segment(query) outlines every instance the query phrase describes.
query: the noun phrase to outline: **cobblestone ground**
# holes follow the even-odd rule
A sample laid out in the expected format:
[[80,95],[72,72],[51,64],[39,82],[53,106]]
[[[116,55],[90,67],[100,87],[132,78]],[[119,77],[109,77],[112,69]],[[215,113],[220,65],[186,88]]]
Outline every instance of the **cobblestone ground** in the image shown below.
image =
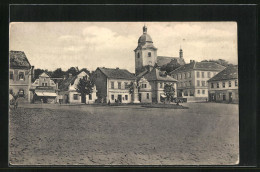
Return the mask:
[[51,105],[47,106],[35,105],[28,105],[14,110],[10,109],[9,143],[9,160],[11,165],[205,165],[234,164],[238,163],[239,156],[238,119],[238,105],[224,104],[198,103],[183,104],[190,109],[177,109],[143,108],[139,106],[119,107],[99,107],[87,105],[75,106],[67,106]]

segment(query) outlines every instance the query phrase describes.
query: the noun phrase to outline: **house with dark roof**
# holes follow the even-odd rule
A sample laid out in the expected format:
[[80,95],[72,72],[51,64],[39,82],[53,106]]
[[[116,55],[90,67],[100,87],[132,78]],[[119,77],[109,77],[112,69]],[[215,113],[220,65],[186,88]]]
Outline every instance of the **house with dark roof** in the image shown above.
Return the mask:
[[95,80],[95,84],[98,92],[97,93],[98,98],[100,102],[107,102],[114,103],[117,101],[120,103],[131,103],[132,101],[132,97],[130,93],[129,94],[129,90],[128,86],[136,80],[136,76],[128,71],[129,70],[116,68],[117,69],[109,68],[99,67],[95,70],[94,74]]
[[225,69],[210,79],[208,81],[208,89],[209,101],[216,102],[236,103],[240,102],[239,101],[238,81],[238,66],[236,65],[234,66],[230,66]]
[[180,47],[179,56],[179,57],[158,56],[157,55],[157,51],[158,49],[153,45],[153,41],[151,37],[147,32],[147,28],[145,25],[143,28],[143,34],[139,37],[138,42],[138,44],[135,50],[134,49],[135,55],[135,71],[136,75],[137,75],[143,71],[145,66],[154,66],[161,67],[171,62],[177,63],[181,65],[184,65],[185,63],[183,56],[183,51]]
[[186,64],[179,67],[170,73],[170,75],[174,78],[178,80],[177,89],[177,93],[178,97],[182,97],[187,98],[188,101],[199,101],[208,99],[208,85],[207,81],[214,76],[220,72],[225,69],[225,67],[216,63],[212,62],[196,62],[192,60],[191,60],[189,64]]
[[96,87],[94,84],[93,91],[91,94],[84,96],[82,96],[79,92],[75,91],[77,90],[77,86],[80,80],[81,79],[86,78],[88,81],[89,77],[89,76],[85,70],[80,70],[77,75],[73,76],[71,75],[73,74],[69,74],[69,76],[62,81],[60,83],[58,87],[59,88],[58,97],[60,103],[66,103],[74,104],[85,103],[90,104],[95,103],[95,102],[97,98],[97,92]]
[[40,77],[36,79],[31,85],[30,91],[32,91],[33,97],[31,102],[34,103],[57,103],[57,96],[58,90],[57,85],[50,77],[46,72],[44,72],[38,76]]
[[[176,91],[177,91],[177,80],[168,75],[167,75],[156,68],[151,68],[148,70],[146,70],[139,74],[137,77],[139,88],[139,101],[145,103],[149,103],[153,102],[158,103],[163,102],[166,96],[165,95],[164,90],[164,86],[167,82],[167,84],[171,84]],[[177,94],[175,94],[174,97],[177,97]]]
[[22,51],[10,51],[9,54],[9,89],[11,94],[15,94],[19,96],[20,101],[30,102],[32,96],[30,92],[31,78],[33,74],[33,67],[29,62],[24,52]]

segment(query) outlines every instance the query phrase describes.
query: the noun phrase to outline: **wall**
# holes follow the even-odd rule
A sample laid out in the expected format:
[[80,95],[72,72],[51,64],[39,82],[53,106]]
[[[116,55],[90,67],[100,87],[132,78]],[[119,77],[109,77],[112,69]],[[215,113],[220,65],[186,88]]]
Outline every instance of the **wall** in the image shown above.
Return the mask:
[[[144,103],[151,103],[152,101],[152,87],[148,81],[144,78],[144,77],[140,79],[138,83],[139,87],[140,87],[139,89],[139,93],[141,96],[141,102]],[[142,87],[143,84],[146,84],[146,88]],[[147,94],[149,94],[149,98],[147,100]]]
[[98,69],[97,69],[94,74],[95,76],[95,83],[97,91],[97,95],[98,99],[104,98],[103,99],[105,100],[107,96],[107,79],[105,75]]
[[[116,98],[117,99],[118,99],[118,95],[121,95],[122,97],[122,103],[131,103],[132,98],[130,94],[129,93],[129,88],[125,87],[125,83],[129,84],[128,85],[132,82],[134,82],[134,80],[115,79],[108,79],[108,93],[107,102],[110,101],[110,103],[114,103]],[[121,89],[118,88],[118,83],[121,82]],[[114,82],[114,88],[111,87],[111,82]],[[125,96],[126,94],[128,97],[128,98],[126,101]],[[114,100],[112,100],[112,95],[114,95]]]

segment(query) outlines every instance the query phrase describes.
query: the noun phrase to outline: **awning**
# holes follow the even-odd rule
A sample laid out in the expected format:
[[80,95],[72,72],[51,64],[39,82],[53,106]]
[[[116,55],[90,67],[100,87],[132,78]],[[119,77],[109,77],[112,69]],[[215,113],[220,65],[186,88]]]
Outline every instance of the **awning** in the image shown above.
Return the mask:
[[162,94],[161,97],[166,98],[166,96]]
[[44,96],[55,97],[58,95],[56,93],[50,92],[35,92],[37,96]]

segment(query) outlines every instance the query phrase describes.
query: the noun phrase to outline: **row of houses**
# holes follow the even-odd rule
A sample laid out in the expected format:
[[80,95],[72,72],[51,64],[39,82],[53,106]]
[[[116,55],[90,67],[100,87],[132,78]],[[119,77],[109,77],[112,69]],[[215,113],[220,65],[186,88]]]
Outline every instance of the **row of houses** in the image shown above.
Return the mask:
[[[237,103],[239,99],[238,92],[238,66],[225,67],[213,62],[197,62],[193,60],[186,64],[183,55],[183,50],[180,48],[179,57],[157,56],[157,49],[153,44],[152,38],[147,32],[147,27],[143,26],[143,34],[139,37],[137,46],[134,50],[135,54],[135,74],[131,73],[126,69],[98,67],[94,73],[95,81],[92,94],[83,97],[76,90],[79,80],[83,78],[89,79],[88,73],[83,70],[79,71],[75,76],[70,75],[66,78],[62,79],[52,78],[46,73],[42,73],[32,84],[31,79],[33,76],[33,66],[31,66],[24,52],[20,51],[10,51],[10,75],[9,79],[10,91],[17,94],[30,102],[35,103],[39,102],[44,103],[89,103],[100,102],[113,103],[117,102],[122,103],[159,103],[165,101],[164,85],[168,83],[174,87],[175,93],[174,98],[179,97],[187,99],[187,101],[208,101]],[[175,63],[180,66],[168,75],[159,68],[169,63]],[[134,84],[134,92],[130,94],[128,86]]]

